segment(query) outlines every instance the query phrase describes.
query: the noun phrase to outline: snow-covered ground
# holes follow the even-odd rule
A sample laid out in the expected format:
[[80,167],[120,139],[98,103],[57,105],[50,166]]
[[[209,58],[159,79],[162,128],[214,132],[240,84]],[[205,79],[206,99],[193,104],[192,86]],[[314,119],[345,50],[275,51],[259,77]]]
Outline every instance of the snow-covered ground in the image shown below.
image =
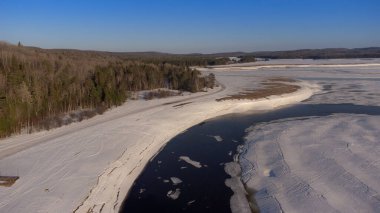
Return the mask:
[[270,123],[254,128],[246,138],[249,143],[247,153],[243,157],[252,162],[251,166],[245,165],[246,171],[250,173],[251,178],[247,183],[248,188],[256,190],[255,198],[262,212],[320,212],[380,212],[380,116],[340,114],[324,117]]
[[[324,117],[312,117],[300,119],[288,119],[263,124],[249,128],[244,151],[239,159],[243,169],[243,175],[247,190],[252,194],[251,201],[255,201],[262,212],[380,212],[380,116],[375,116],[352,114],[335,114]],[[380,106],[380,65],[373,64],[365,66],[356,64],[355,66],[328,66],[320,65],[308,68],[300,67],[285,68],[281,67],[268,67],[257,70],[257,75],[261,77],[277,75],[307,80],[320,86],[325,89],[302,104],[341,104],[346,103],[367,106]],[[236,69],[236,73],[245,72],[240,69]]]
[[83,121],[49,131],[16,136],[0,141],[0,176],[16,176],[20,177],[12,187],[0,187],[0,212],[12,213],[35,212],[117,212],[133,182],[153,155],[158,152],[166,142],[179,133],[196,124],[213,117],[229,113],[251,110],[271,109],[284,105],[296,103],[309,98],[319,87],[306,82],[297,83],[302,87],[299,91],[289,94],[256,100],[231,100],[219,102],[214,100],[248,89],[259,88],[261,83],[266,77],[255,76],[253,72],[236,73],[232,74],[228,71],[218,71],[215,76],[222,86],[204,93],[189,94],[182,96],[147,101],[141,100],[129,101],[124,105],[108,111],[102,115]]

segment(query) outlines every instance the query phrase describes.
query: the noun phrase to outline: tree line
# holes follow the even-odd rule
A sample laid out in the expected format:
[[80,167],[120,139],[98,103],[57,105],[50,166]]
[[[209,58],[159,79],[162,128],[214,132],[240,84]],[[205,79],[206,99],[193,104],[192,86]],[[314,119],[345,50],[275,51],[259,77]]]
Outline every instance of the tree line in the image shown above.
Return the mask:
[[29,131],[41,125],[46,119],[80,109],[106,109],[124,103],[133,92],[141,90],[149,90],[157,88],[164,88],[194,92],[200,91],[207,87],[213,87],[215,79],[213,75],[207,76],[201,76],[200,72],[189,67],[190,63],[177,61],[172,63],[168,60],[154,59],[156,60],[117,56],[110,53],[102,53],[87,51],[75,51],[57,50],[53,51],[12,45],[1,43],[0,48],[0,138],[24,130]]

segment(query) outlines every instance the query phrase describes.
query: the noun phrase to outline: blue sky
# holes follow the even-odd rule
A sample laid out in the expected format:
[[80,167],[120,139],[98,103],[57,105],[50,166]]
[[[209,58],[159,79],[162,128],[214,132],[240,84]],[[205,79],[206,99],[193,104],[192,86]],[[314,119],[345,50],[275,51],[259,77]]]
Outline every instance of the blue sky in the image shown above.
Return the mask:
[[351,48],[358,47],[380,46],[380,0],[49,0],[0,0],[0,40],[15,43],[19,41],[26,45],[47,48],[69,48],[114,51],[157,51],[177,53],[190,53],[199,52],[206,53],[230,51],[245,51],[280,50],[310,48],[343,47]]

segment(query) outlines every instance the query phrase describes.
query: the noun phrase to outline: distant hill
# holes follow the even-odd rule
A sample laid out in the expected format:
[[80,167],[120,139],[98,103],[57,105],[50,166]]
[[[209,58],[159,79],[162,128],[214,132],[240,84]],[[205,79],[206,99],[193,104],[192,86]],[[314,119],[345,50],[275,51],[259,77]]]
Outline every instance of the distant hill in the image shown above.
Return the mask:
[[234,57],[251,56],[259,58],[282,59],[297,59],[301,58],[306,59],[322,59],[345,58],[380,58],[380,47],[368,47],[366,48],[355,48],[351,49],[347,48],[336,48],[314,49],[306,49],[283,51],[267,51],[249,52],[251,53],[243,52],[227,52],[207,54],[196,53],[188,54],[172,54],[155,52],[133,53],[117,53],[124,56],[146,56],[150,57],[159,56],[167,56],[206,57]]
[[321,59],[344,58],[380,58],[380,47],[370,47],[368,48],[356,48],[352,49],[342,48],[337,48],[315,49],[306,49],[286,51],[268,51],[248,53],[246,54],[256,57],[260,58],[283,59],[292,59],[296,58],[311,59]]
[[[336,48],[314,49],[305,49],[281,51],[266,51],[244,52],[225,52],[206,54],[199,53],[179,54],[159,52],[152,51],[144,52],[112,52],[88,50],[64,49],[44,49],[36,47],[27,47],[38,52],[46,52],[62,54],[77,55],[102,56],[110,56],[122,58],[142,59],[153,58],[168,59],[179,58],[182,60],[206,59],[208,60],[217,58],[238,57],[242,57],[249,58],[254,57],[259,58],[282,59],[297,59],[301,58],[306,59],[322,59],[345,58],[380,58],[380,47],[355,48],[351,49],[347,48]],[[0,46],[10,45],[4,42],[0,42]]]
[[188,54],[175,54],[155,52],[135,52],[113,53],[120,56],[125,56],[156,57],[172,56],[195,57],[234,57],[251,56],[259,58],[282,59],[293,59],[297,58],[310,59],[322,59],[345,58],[380,58],[380,47],[369,47],[367,48],[356,48],[352,49],[344,48],[336,48],[314,49],[306,49],[283,51],[267,51],[249,52],[251,53],[243,52],[227,52],[207,54],[196,53]]

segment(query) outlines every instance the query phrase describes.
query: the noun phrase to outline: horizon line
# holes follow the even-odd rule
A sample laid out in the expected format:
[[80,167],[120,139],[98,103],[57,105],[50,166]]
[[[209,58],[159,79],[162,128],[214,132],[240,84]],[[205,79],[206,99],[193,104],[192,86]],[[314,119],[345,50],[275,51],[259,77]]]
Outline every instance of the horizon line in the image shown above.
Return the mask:
[[[83,51],[94,52],[117,53],[157,53],[161,54],[182,55],[209,55],[231,53],[240,53],[247,54],[251,53],[270,52],[286,52],[290,51],[311,50],[317,50],[340,49],[344,49],[348,50],[359,49],[380,48],[380,44],[379,46],[374,46],[354,47],[351,48],[347,47],[335,47],[313,48],[305,48],[295,49],[273,50],[242,51],[238,50],[234,51],[210,52],[209,53],[203,52],[187,52],[178,53],[162,51],[155,50],[133,51],[116,51],[108,50],[92,49],[70,48],[63,48],[59,47],[49,48],[34,46],[24,45],[20,40],[20,44],[24,47],[31,48],[35,48],[47,50],[62,50]],[[10,42],[2,40],[0,40],[0,43],[3,43],[9,45],[16,46],[19,44],[14,44]]]

